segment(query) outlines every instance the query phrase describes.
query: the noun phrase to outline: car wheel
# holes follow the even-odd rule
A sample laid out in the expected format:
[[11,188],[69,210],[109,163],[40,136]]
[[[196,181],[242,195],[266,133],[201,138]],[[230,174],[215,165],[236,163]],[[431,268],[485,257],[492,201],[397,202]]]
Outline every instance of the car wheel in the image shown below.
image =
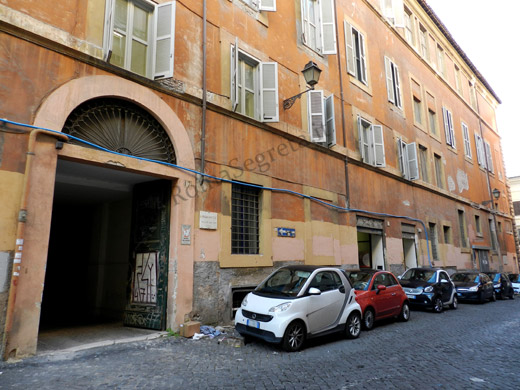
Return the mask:
[[400,319],[398,320],[405,322],[409,320],[410,316],[410,311],[409,304],[406,302],[404,302],[402,306],[402,308],[398,318]]
[[451,305],[450,306],[451,309],[456,310],[458,307],[458,300],[456,296],[454,296],[453,299],[453,301]]
[[490,301],[495,302],[497,299],[496,294],[493,290],[493,293],[491,297]]
[[373,310],[371,309],[366,309],[364,314],[363,321],[363,326],[365,330],[370,330],[373,328],[375,319],[375,315]]
[[436,297],[434,301],[433,310],[437,313],[441,313],[443,310],[443,303],[441,298],[440,297]]
[[499,298],[501,300],[505,300],[506,297],[504,292],[503,289],[500,293]]
[[284,350],[290,352],[295,352],[301,349],[305,340],[306,331],[305,330],[305,325],[300,321],[294,321],[288,325],[284,334],[282,345]]
[[346,323],[346,337],[350,339],[358,338],[361,330],[361,318],[359,312],[354,312],[349,315],[349,316]]

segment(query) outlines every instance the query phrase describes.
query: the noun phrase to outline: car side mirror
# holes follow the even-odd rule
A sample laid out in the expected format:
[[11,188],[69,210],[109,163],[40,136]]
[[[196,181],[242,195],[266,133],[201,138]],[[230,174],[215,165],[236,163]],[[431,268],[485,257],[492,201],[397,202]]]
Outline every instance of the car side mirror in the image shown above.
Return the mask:
[[448,280],[443,279],[442,281],[441,279],[441,283],[448,283]]
[[345,286],[343,285],[342,284],[339,288],[340,293],[343,293],[344,294],[346,290],[345,291]]
[[321,295],[321,292],[318,288],[312,287],[308,289],[310,290],[308,291],[309,295]]
[[400,275],[399,274],[398,279],[401,280],[402,276]]
[[386,286],[384,285],[377,285],[377,290],[376,294],[377,294],[381,291],[382,291],[386,290]]

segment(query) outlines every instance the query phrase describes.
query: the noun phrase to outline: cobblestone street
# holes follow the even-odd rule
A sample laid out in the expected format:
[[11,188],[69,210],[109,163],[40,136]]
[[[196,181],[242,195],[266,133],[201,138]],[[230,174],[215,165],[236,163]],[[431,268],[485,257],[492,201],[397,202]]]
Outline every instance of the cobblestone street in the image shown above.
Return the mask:
[[440,314],[414,310],[408,323],[388,321],[379,324],[371,332],[363,332],[357,340],[347,340],[339,336],[314,339],[299,353],[286,353],[276,346],[258,342],[238,347],[231,342],[205,339],[199,341],[172,337],[143,342],[117,345],[73,353],[63,353],[52,356],[38,356],[15,363],[0,363],[0,389],[210,389],[231,388],[254,389],[489,389],[520,388],[520,298],[513,301],[508,300],[482,304],[460,304],[458,311],[447,310]]

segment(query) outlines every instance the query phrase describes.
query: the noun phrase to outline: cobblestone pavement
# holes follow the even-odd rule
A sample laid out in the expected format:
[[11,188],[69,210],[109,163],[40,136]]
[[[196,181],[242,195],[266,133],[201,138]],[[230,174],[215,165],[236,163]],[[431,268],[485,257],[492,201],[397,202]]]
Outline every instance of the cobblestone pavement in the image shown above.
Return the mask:
[[520,298],[509,300],[483,304],[460,304],[458,311],[448,310],[440,314],[424,311],[413,311],[410,321],[406,323],[387,321],[380,323],[370,332],[362,332],[359,339],[347,340],[339,336],[311,340],[300,353],[286,353],[275,346],[259,342],[237,347],[231,338],[220,340],[194,340],[171,337],[142,342],[110,346],[79,352],[29,358],[17,363],[0,363],[0,389],[83,389],[215,389],[230,388],[253,389],[489,389],[520,388]]

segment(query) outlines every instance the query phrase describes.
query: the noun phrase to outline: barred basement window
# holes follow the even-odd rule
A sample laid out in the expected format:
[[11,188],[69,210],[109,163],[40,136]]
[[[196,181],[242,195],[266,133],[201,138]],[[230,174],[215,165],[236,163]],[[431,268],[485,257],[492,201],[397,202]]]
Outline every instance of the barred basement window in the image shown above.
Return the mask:
[[231,226],[232,230],[231,249],[231,254],[259,254],[259,215],[260,189],[237,184],[232,184],[232,217]]

